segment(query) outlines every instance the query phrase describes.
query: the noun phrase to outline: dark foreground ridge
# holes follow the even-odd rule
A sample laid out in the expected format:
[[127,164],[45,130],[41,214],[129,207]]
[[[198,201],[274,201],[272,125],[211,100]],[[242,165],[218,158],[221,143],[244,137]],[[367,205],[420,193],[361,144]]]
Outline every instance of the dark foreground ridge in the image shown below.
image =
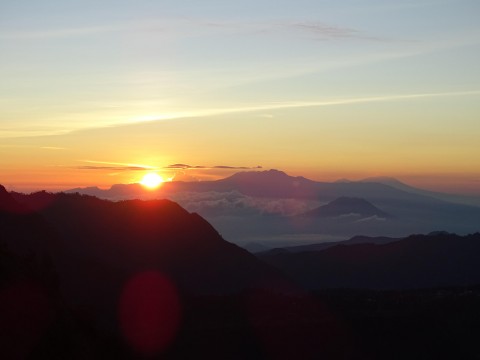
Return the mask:
[[100,268],[105,267],[127,275],[143,270],[156,269],[169,275],[181,291],[198,294],[209,293],[237,292],[245,288],[254,287],[262,281],[273,281],[278,275],[252,255],[241,248],[224,240],[212,226],[197,214],[188,212],[177,204],[168,200],[155,200],[147,201],[135,200],[112,202],[98,199],[94,197],[75,194],[50,194],[42,192],[30,195],[16,195],[17,201],[24,206],[35,210],[54,228],[60,240],[58,245],[51,249],[55,259],[61,259],[61,272],[68,272],[70,276],[80,276],[85,279],[85,273],[79,273],[79,269],[90,268],[92,277],[89,281],[96,282],[99,278],[92,269],[98,265],[100,273],[107,274]]
[[[480,329],[480,292],[476,286],[457,287],[468,283],[463,282],[452,288],[412,291],[340,290],[302,291],[277,270],[240,248],[227,242],[200,216],[190,213],[169,200],[108,202],[89,196],[41,193],[29,195],[15,194],[13,198],[0,186],[0,348],[3,359],[181,359],[198,358],[221,359],[340,359],[469,358],[478,355],[476,343]],[[449,271],[455,270],[455,261],[466,261],[459,255],[469,251],[471,259],[479,253],[475,244],[479,234],[468,237],[439,233],[428,237],[416,236],[381,246],[397,245],[399,253],[412,263],[414,268],[433,251],[443,261],[450,261]],[[363,256],[369,251],[352,251],[346,256],[332,257],[368,264]],[[479,268],[472,261],[466,263],[471,271]],[[367,271],[384,271],[381,267],[367,267]],[[338,245],[324,251],[340,251]],[[314,271],[318,271],[310,262],[304,261]],[[352,249],[365,244],[344,246]],[[390,261],[395,258],[381,251]],[[320,263],[328,263],[327,258],[320,258]],[[371,254],[367,259],[379,260]],[[472,276],[469,285],[476,281]]]
[[469,286],[480,284],[480,233],[463,236],[441,232],[424,235],[412,235],[403,239],[371,238],[370,244],[367,237],[354,238],[350,241],[338,245],[324,244],[324,248],[308,246],[290,251],[288,249],[265,252],[257,255],[264,261],[280,269],[308,289],[340,288],[403,289],[431,288],[449,286]]

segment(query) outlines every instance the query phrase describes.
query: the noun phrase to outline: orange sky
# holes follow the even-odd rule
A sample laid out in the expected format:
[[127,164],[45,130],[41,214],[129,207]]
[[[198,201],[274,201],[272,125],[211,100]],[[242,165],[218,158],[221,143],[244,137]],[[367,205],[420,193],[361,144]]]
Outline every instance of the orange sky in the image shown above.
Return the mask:
[[[402,123],[383,123],[378,119],[360,122],[346,122],[343,118],[349,109],[357,117],[371,113],[376,107],[357,106],[351,109],[341,108],[324,110],[312,109],[312,114],[305,114],[305,110],[274,113],[269,119],[253,113],[202,118],[178,119],[80,131],[59,135],[4,139],[0,152],[2,166],[0,176],[6,188],[26,191],[43,189],[56,190],[87,186],[109,187],[113,184],[139,182],[146,172],[157,172],[165,178],[193,181],[218,179],[249,168],[256,170],[275,168],[296,176],[304,176],[315,180],[332,181],[342,178],[356,180],[373,176],[393,176],[415,186],[449,192],[479,194],[480,163],[476,160],[479,155],[476,132],[456,134],[451,130],[428,128],[425,123],[415,127],[401,128]],[[308,118],[324,115],[336,119],[329,122],[310,122],[308,131],[289,119],[301,116]],[[167,169],[170,165],[179,163],[202,167],[199,169]],[[218,169],[219,165],[230,169]]]

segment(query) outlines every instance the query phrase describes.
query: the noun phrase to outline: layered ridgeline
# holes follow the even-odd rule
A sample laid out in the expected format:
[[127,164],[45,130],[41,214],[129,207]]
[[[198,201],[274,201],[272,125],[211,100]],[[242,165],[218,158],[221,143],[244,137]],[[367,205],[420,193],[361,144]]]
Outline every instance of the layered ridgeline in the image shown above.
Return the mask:
[[156,190],[147,190],[139,184],[121,184],[113,185],[110,189],[102,190],[97,187],[77,188],[67,191],[71,193],[77,192],[102,198],[115,199],[123,199],[127,197],[166,195],[181,192],[207,192],[211,191],[220,192],[238,191],[245,195],[255,197],[282,198],[313,199],[324,201],[331,201],[343,196],[366,198],[372,200],[389,198],[393,200],[417,200],[423,197],[419,194],[414,194],[390,185],[378,182],[324,182],[314,181],[300,176],[296,177],[290,176],[284,172],[277,170],[269,170],[267,171],[250,171],[240,172],[223,179],[212,181],[194,181],[188,182],[178,181],[166,182]]
[[370,178],[360,181],[346,181],[325,182],[311,180],[301,176],[291,176],[282,171],[272,169],[265,171],[248,171],[240,172],[226,178],[212,181],[177,181],[165,182],[156,190],[147,190],[139,184],[117,184],[108,189],[101,189],[97,187],[76,188],[66,191],[70,193],[79,193],[109,199],[117,200],[135,197],[150,196],[154,197],[169,195],[180,192],[207,192],[211,191],[222,192],[237,191],[245,195],[255,197],[280,198],[314,199],[326,202],[342,197],[363,198],[373,202],[378,200],[405,201],[418,202],[422,201],[449,200],[453,202],[461,203],[466,197],[456,196],[419,189],[405,184],[395,179],[387,178]]
[[105,191],[97,188],[73,189],[69,192],[77,192],[114,200],[167,198],[177,202],[188,210],[196,212],[203,216],[231,241],[250,249],[249,243],[258,244],[257,248],[274,248],[280,240],[293,247],[298,239],[308,239],[303,243],[334,239],[343,239],[358,235],[399,237],[414,233],[427,233],[440,229],[461,234],[468,234],[479,230],[480,207],[472,205],[476,199],[426,191],[414,188],[392,179],[376,178],[359,181],[322,182],[310,180],[300,176],[295,177],[278,170],[241,172],[221,180],[186,182],[176,181],[163,183],[157,190],[147,190],[139,184],[115,185]]
[[[182,359],[195,357],[225,359],[311,359],[406,358],[413,353],[438,357],[457,354],[459,346],[466,354],[477,351],[475,332],[478,328],[478,288],[463,288],[480,283],[480,235],[459,236],[443,232],[399,238],[377,237],[355,237],[340,244],[318,244],[301,247],[279,249],[257,255],[261,260],[225,240],[199,215],[191,213],[169,200],[111,202],[84,195],[51,194],[43,192],[28,195],[8,193],[0,186],[0,344],[4,358],[56,359],[75,358],[115,358],[119,359],[146,358]],[[359,205],[355,211],[378,218],[380,208],[370,203],[349,199],[347,206]],[[341,217],[346,210],[334,200],[326,209]],[[445,290],[400,291],[438,286],[461,286]],[[285,276],[315,292],[305,293],[288,281]],[[395,293],[356,289],[394,289]],[[452,341],[438,342],[442,336]]]

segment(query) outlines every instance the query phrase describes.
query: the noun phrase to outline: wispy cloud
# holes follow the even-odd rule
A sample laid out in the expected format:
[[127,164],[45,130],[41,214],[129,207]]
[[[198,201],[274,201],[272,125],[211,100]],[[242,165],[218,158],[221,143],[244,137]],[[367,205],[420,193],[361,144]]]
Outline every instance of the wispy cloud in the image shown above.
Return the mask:
[[157,167],[146,165],[114,162],[87,160],[79,160],[83,163],[91,164],[93,165],[83,165],[77,166],[74,168],[84,170],[96,170],[119,171],[143,171],[166,170],[174,171],[197,170],[211,170],[215,169],[236,170],[242,170],[261,169],[261,166],[252,167],[240,166],[218,165],[213,166],[195,165],[195,166],[179,163],[161,167]]
[[59,150],[65,150],[67,149],[63,147],[47,146],[44,146],[40,147],[41,149],[48,150],[56,151]]
[[264,22],[232,22],[209,20],[211,21],[203,21],[196,19],[189,20],[190,25],[207,29],[218,32],[226,32],[230,31],[257,34],[275,34],[282,33],[286,31],[290,32],[295,35],[301,32],[307,33],[314,35],[313,39],[346,39],[351,38],[367,40],[380,40],[383,38],[366,35],[359,30],[347,27],[338,26],[319,21],[295,20],[272,20]]
[[100,33],[110,32],[115,31],[119,29],[119,27],[113,26],[102,26],[97,26],[78,27],[66,28],[60,28],[44,30],[34,30],[36,29],[21,31],[8,31],[0,32],[0,39],[22,40],[23,39],[27,40],[32,39],[47,39],[64,38],[81,36],[90,35],[96,35]]
[[313,35],[315,39],[319,39],[323,40],[330,39],[351,39],[374,40],[387,40],[379,37],[369,36],[365,34],[358,30],[346,27],[342,27],[336,26],[331,25],[320,22],[291,22],[283,25],[285,28],[293,30],[305,32],[309,33]]
[[[401,101],[426,99],[431,98],[470,96],[476,96],[480,95],[480,90],[471,90],[467,91],[429,93],[401,94],[364,97],[358,97],[340,98],[314,101],[287,101],[250,105],[220,108],[207,108],[195,110],[164,113],[153,115],[146,117],[137,117],[114,123],[97,124],[89,129],[119,127],[163,121],[172,121],[176,119],[201,118],[234,114],[244,113],[267,112],[275,110],[287,109],[325,107],[334,106],[345,106],[366,103]],[[80,130],[78,129],[72,129],[71,131]]]
[[149,168],[134,166],[84,166],[77,166],[76,169],[85,170],[97,170],[118,171],[141,171],[152,170]]
[[225,165],[209,166],[198,165],[194,166],[185,164],[173,164],[168,166],[164,167],[164,169],[174,170],[178,170],[199,169],[219,169],[240,170],[260,169],[263,167],[261,166],[252,167],[238,166],[229,166]]
[[348,37],[352,37],[357,36],[359,32],[356,30],[348,28],[336,27],[318,22],[297,22],[295,23],[288,24],[289,27],[295,29],[303,30],[324,36],[338,38]]
[[76,166],[75,169],[86,170],[119,171],[142,171],[157,170],[158,168],[146,165],[137,164],[133,164],[113,162],[98,161],[88,160],[79,160],[84,163],[94,164],[98,165],[86,165]]
[[379,222],[383,222],[387,220],[386,218],[380,217],[376,215],[373,215],[373,216],[361,219],[354,221],[357,223],[374,222],[381,221]]
[[[46,135],[60,135],[71,132],[101,128],[113,128],[162,121],[172,121],[176,119],[199,118],[203,118],[213,116],[219,116],[232,114],[261,112],[260,116],[275,110],[287,109],[323,107],[334,106],[345,106],[366,103],[374,103],[398,101],[411,101],[432,98],[442,98],[468,96],[476,96],[480,95],[480,90],[470,90],[466,91],[445,92],[427,93],[401,94],[383,95],[379,96],[359,97],[337,98],[321,100],[299,101],[288,101],[267,103],[251,104],[246,104],[242,106],[236,106],[220,108],[213,108],[193,109],[190,111],[172,111],[168,113],[163,113],[153,114],[147,117],[136,117],[120,119],[116,121],[107,121],[102,124],[102,122],[82,128],[70,128],[50,130],[46,130],[39,133],[31,133],[27,130],[20,129],[14,134],[4,133],[0,128],[0,137],[32,137]],[[119,164],[101,163],[101,165],[111,165],[116,166]],[[272,114],[267,117],[274,118],[274,114]],[[156,169],[147,166],[146,169]]]
[[[256,105],[249,106],[215,109],[204,109],[196,111],[177,113],[173,113],[167,116],[158,119],[156,120],[167,119],[172,119],[186,117],[202,117],[238,113],[242,113],[273,110],[280,109],[317,107],[345,105],[350,105],[363,103],[386,102],[392,101],[413,100],[428,98],[464,96],[480,95],[480,90],[473,90],[469,91],[446,92],[438,93],[427,93],[405,94],[377,96],[366,97],[344,98],[334,99],[319,101],[307,101],[285,102],[280,102]],[[153,119],[151,121],[157,121]]]

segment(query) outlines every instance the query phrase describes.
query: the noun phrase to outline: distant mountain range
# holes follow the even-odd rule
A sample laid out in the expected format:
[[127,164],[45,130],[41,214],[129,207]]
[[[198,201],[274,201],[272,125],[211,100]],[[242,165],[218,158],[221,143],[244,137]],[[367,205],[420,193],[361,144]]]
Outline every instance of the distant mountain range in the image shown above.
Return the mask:
[[402,201],[408,200],[415,201],[421,199],[425,201],[429,200],[435,203],[435,199],[405,191],[379,182],[319,182],[310,180],[303,177],[292,177],[279,170],[270,170],[266,171],[250,171],[240,172],[224,179],[212,181],[177,182],[177,181],[163,183],[161,187],[156,190],[148,190],[138,184],[113,185],[110,189],[104,190],[95,187],[71,189],[65,192],[70,193],[77,192],[102,198],[117,200],[141,196],[155,197],[166,196],[179,192],[204,192],[213,191],[220,192],[237,191],[245,195],[254,197],[277,198],[313,199],[321,201],[331,201],[341,197],[355,197],[367,199],[371,201],[378,199],[386,199]]
[[214,225],[225,237],[239,245],[254,244],[258,247],[271,248],[280,246],[276,242],[283,242],[293,246],[309,236],[308,242],[317,242],[322,239],[341,238],[346,239],[356,235],[401,237],[413,233],[428,233],[440,228],[460,234],[468,234],[479,230],[480,218],[480,206],[474,206],[475,200],[467,198],[417,189],[390,178],[372,178],[356,182],[345,180],[337,182],[319,182],[300,177],[294,177],[277,170],[240,172],[221,180],[196,182],[167,182],[154,191],[147,190],[138,184],[115,185],[105,191],[97,188],[74,189],[67,191],[91,195],[110,200],[139,199],[160,199],[167,198],[175,201],[190,211],[198,212]]
[[104,190],[97,187],[77,188],[66,191],[66,193],[77,193],[113,200],[122,200],[136,198],[152,198],[167,197],[180,192],[222,192],[237,191],[247,196],[267,198],[280,198],[311,199],[326,202],[343,197],[362,198],[372,202],[378,201],[388,203],[403,203],[407,202],[434,205],[444,203],[453,199],[462,199],[467,197],[445,194],[418,189],[404,184],[394,178],[370,178],[356,182],[351,181],[325,182],[312,181],[303,177],[292,177],[279,170],[270,170],[266,171],[250,171],[240,172],[224,179],[212,181],[203,181],[183,182],[179,181],[165,182],[157,190],[148,190],[139,184],[120,184],[114,185],[109,189]]

